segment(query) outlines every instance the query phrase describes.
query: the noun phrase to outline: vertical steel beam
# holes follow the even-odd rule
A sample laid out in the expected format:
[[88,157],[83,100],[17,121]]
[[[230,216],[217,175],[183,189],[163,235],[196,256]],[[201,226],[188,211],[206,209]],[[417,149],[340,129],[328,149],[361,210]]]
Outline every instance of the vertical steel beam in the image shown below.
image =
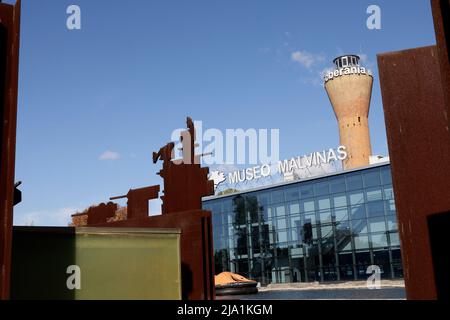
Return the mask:
[[11,5],[0,3],[0,113],[0,135],[1,139],[0,170],[0,299],[7,299],[9,298],[12,226],[13,220],[12,212],[14,197],[15,144],[16,140],[17,99],[18,89],[19,40],[20,28],[20,0],[16,1],[15,5]]

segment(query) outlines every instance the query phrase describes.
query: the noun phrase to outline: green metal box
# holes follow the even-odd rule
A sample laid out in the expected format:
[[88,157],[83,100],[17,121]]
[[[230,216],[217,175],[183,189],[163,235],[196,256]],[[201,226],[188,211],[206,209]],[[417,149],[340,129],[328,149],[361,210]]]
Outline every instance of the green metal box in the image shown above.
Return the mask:
[[61,228],[15,227],[13,233],[12,271],[11,280],[11,299],[18,299],[127,299],[144,299],[177,300],[181,299],[180,231],[175,229],[119,228]]

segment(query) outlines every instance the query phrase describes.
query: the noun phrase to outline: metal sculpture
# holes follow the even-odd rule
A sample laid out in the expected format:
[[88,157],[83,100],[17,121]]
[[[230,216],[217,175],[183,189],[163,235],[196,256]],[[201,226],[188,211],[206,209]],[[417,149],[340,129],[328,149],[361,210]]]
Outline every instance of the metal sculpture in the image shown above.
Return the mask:
[[110,221],[113,214],[113,209],[106,210],[95,206],[84,212],[73,215],[73,224],[77,226],[122,227],[176,228],[181,230],[181,250],[183,299],[199,300],[215,298],[213,248],[211,212],[202,210],[202,197],[212,195],[214,191],[214,182],[208,179],[209,168],[201,168],[200,161],[201,155],[195,155],[195,128],[192,119],[187,117],[187,130],[182,131],[180,135],[182,159],[174,159],[174,153],[175,143],[171,142],[162,147],[158,152],[153,152],[152,163],[163,162],[162,168],[158,174],[164,179],[164,187],[162,199],[162,215],[154,216],[148,216],[149,212],[148,201],[157,198],[160,189],[158,185],[137,189],[131,189],[127,195],[109,198],[113,200],[128,198],[126,218],[119,221]]
[[148,216],[149,212],[149,200],[158,199],[158,195],[160,190],[160,186],[158,185],[137,189],[130,189],[127,195],[112,197],[111,196],[110,200],[116,200],[124,198],[128,198],[127,205],[127,219],[144,218]]
[[180,141],[182,144],[182,159],[174,160],[174,143],[172,142],[160,149],[158,153],[153,152],[153,163],[157,163],[158,159],[163,161],[163,169],[158,173],[164,180],[164,194],[161,198],[163,202],[162,209],[163,214],[173,213],[194,210],[201,210],[202,206],[202,197],[214,194],[214,182],[208,179],[209,169],[200,167],[200,158],[202,155],[195,155],[195,128],[192,119],[188,117],[187,122],[188,130],[182,131],[180,135]]

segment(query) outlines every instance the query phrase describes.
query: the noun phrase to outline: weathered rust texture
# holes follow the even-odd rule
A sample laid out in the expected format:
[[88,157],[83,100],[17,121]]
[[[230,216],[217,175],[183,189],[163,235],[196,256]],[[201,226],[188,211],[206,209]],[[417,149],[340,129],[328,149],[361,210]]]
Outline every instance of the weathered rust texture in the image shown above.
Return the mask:
[[70,225],[68,226],[76,227],[80,227],[87,226],[88,222],[88,217],[86,212],[81,213],[74,214],[70,217],[72,217],[72,221]]
[[382,94],[396,203],[405,279],[407,299],[425,299],[448,298],[450,293],[450,283],[442,283],[442,279],[449,279],[442,271],[448,272],[448,259],[441,259],[448,249],[448,240],[435,225],[435,221],[449,221],[450,207],[450,127],[449,119],[450,103],[450,78],[449,47],[450,25],[450,0],[431,0],[437,41],[437,46],[433,46],[383,54],[378,56],[378,61]]
[[378,55],[378,62],[392,173],[396,204],[407,295],[407,299],[436,299],[437,297],[427,221],[428,216],[450,211],[450,137],[444,98],[444,90],[441,79],[438,51],[435,46],[426,47]]
[[0,138],[1,143],[0,166],[0,299],[9,299],[10,281],[11,245],[12,231],[14,191],[15,152],[18,84],[19,49],[20,19],[20,12],[21,4],[19,0],[13,5],[0,3],[0,104]]
[[87,214],[88,217],[87,220],[88,225],[91,225],[106,222],[109,218],[113,218],[118,208],[118,205],[114,203],[110,202],[106,204],[104,203],[103,203],[97,206],[92,207],[88,209]]
[[437,44],[437,49],[439,57],[440,70],[442,81],[444,97],[446,101],[446,117],[448,118],[449,126],[450,128],[450,0],[431,0]]
[[124,198],[126,197],[128,199],[127,204],[127,219],[146,218],[149,214],[149,200],[158,199],[160,188],[159,184],[154,186],[152,186],[136,189],[130,189],[127,195],[123,196],[115,197],[111,197],[110,200],[114,200]]
[[182,132],[180,138],[183,148],[182,152],[183,156],[182,159],[173,160],[173,155],[174,143],[172,142],[160,149],[158,153],[153,152],[153,162],[155,163],[159,160],[163,160],[163,169],[158,173],[164,180],[164,194],[161,198],[163,202],[162,209],[162,214],[169,214],[184,211],[201,210],[202,206],[202,197],[214,194],[214,182],[208,180],[209,168],[202,168],[200,164],[200,159],[201,155],[195,155],[195,130],[193,122],[190,118],[187,118],[187,125],[188,129]]

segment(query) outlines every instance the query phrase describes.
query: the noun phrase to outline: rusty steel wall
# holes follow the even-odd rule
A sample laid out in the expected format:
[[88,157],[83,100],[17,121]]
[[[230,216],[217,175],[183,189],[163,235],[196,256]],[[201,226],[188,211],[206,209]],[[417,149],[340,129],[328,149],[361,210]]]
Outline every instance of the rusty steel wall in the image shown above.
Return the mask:
[[450,23],[450,0],[431,0],[431,7],[433,14],[437,45],[382,54],[378,55],[378,62],[383,103],[397,212],[407,299],[450,299],[450,259],[448,255],[449,240],[444,231],[450,229],[450,67],[449,59]]
[[437,46],[426,47],[378,55],[378,63],[390,158],[400,237],[406,289],[408,299],[437,299],[434,269],[432,259],[428,221],[429,216],[450,211],[450,137],[443,86],[441,82],[440,65]]
[[0,124],[1,149],[0,160],[0,299],[9,299],[11,252],[11,244],[13,215],[12,215],[14,196],[14,181],[15,157],[17,105],[18,83],[20,18],[20,0],[18,0],[15,5],[11,5],[0,3],[0,87],[0,115],[1,119]]

